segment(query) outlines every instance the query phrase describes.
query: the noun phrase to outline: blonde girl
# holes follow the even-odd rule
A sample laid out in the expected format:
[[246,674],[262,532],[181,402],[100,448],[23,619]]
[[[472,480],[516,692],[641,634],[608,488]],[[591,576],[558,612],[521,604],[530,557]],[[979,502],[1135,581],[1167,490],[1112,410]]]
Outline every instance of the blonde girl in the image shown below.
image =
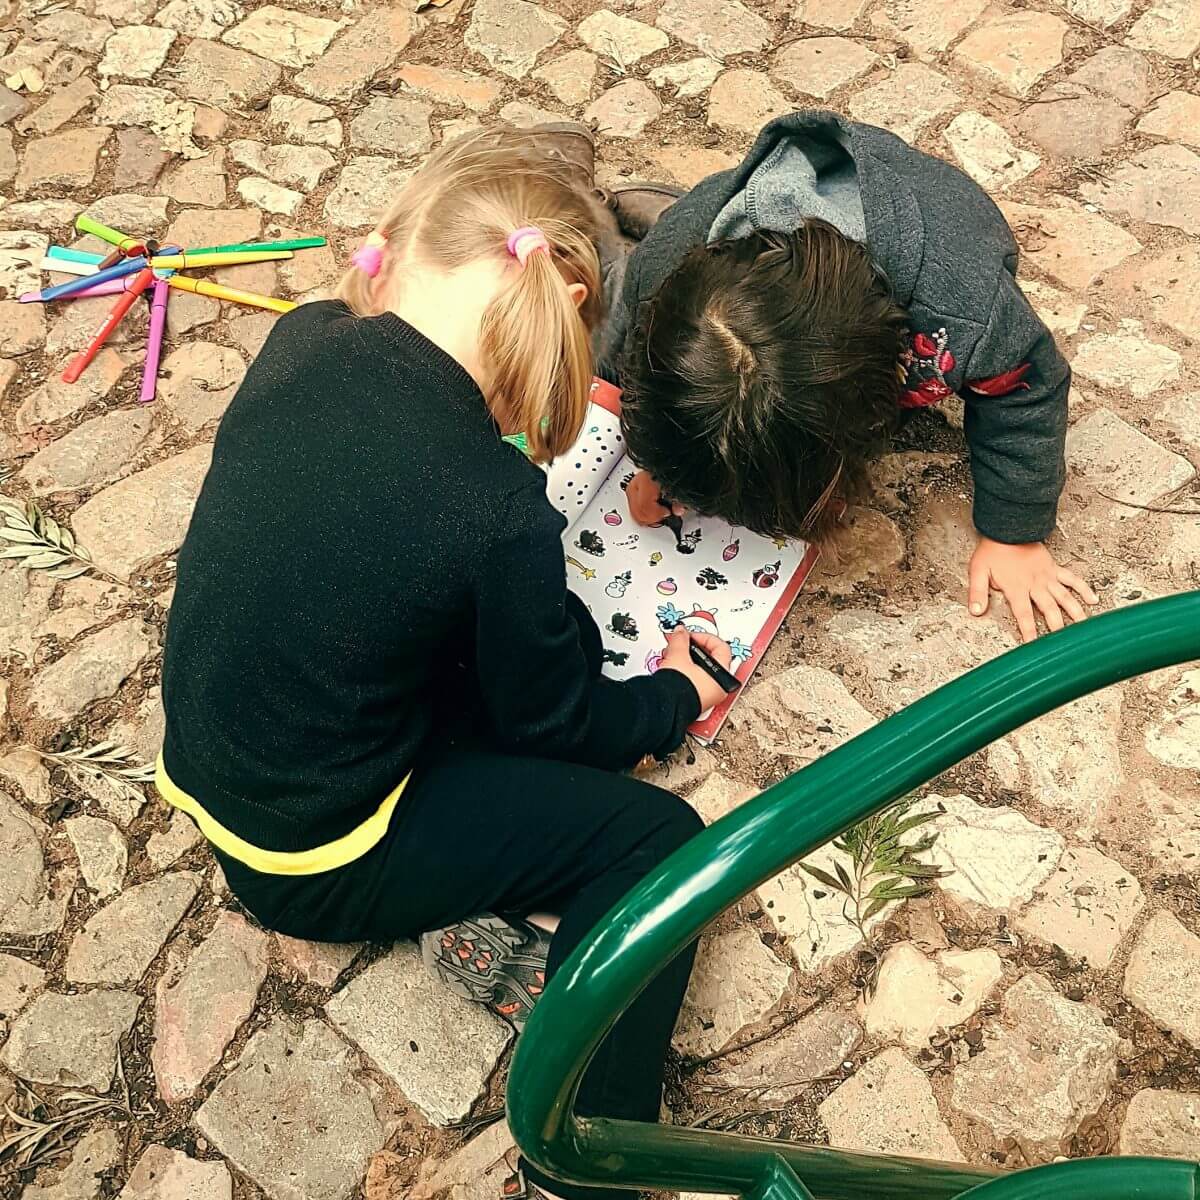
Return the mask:
[[[673,637],[657,674],[620,683],[600,678],[600,634],[565,585],[561,516],[548,504],[540,464],[566,449],[580,432],[593,370],[588,339],[601,313],[593,204],[534,135],[491,130],[442,149],[408,182],[355,257],[334,301],[306,304],[279,321],[227,411],[180,559],[163,666],[167,729],[158,783],[167,800],[191,815],[214,848],[234,894],[265,926],[295,937],[327,941],[392,940],[435,930],[435,953],[461,969],[449,981],[520,1024],[543,984],[586,933],[631,886],[694,834],[701,822],[677,797],[614,772],[679,745],[687,725],[720,696],[690,660],[687,634]],[[691,965],[685,954],[649,987],[613,1031],[580,1093],[580,1112],[650,1120],[657,1116],[663,1059]],[[518,918],[540,908],[562,914],[542,969],[535,930]],[[566,1198],[605,1193],[548,1184]],[[523,437],[527,456],[504,439]],[[421,1049],[454,1055],[454,1045]]]

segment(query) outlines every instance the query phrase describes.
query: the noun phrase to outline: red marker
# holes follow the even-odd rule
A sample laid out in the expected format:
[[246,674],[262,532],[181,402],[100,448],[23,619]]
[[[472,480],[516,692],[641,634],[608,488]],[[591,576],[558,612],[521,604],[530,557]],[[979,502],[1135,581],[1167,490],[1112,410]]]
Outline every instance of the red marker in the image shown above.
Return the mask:
[[71,360],[61,377],[64,382],[74,383],[86,367],[93,359],[139,296],[154,281],[154,272],[147,267],[138,271],[127,290],[119,297],[103,323],[86,348]]

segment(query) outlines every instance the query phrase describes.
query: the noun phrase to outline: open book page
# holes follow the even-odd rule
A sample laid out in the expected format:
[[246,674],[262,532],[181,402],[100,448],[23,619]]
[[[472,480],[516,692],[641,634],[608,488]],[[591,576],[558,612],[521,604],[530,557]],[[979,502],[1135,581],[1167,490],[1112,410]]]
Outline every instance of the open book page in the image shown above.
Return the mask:
[[[734,653],[731,671],[744,683],[750,676],[790,609],[817,557],[817,551],[802,541],[771,540],[711,518],[685,517],[680,543],[668,528],[641,528],[630,519],[624,491],[637,469],[627,457],[620,429],[619,389],[597,379],[579,442],[547,468],[547,497],[569,521],[563,535],[569,586],[586,604],[601,629],[605,650],[605,674],[618,680],[657,670],[665,644],[664,631],[681,624],[694,632],[713,633],[730,643]],[[690,732],[705,743],[714,739],[737,697],[737,692],[700,718]]]
[[[636,468],[626,458],[618,462],[577,520],[564,534],[569,587],[585,602],[601,629],[606,655],[605,674],[621,679],[656,670],[665,645],[664,631],[680,624],[693,631],[715,634],[730,643],[734,653],[731,669],[742,682],[748,679],[795,599],[817,555],[805,542],[767,539],[712,518],[685,517],[680,544],[669,529],[637,527],[629,517],[623,489]],[[737,694],[701,718],[691,732],[703,741],[713,740]]]
[[619,408],[619,390],[598,378],[593,383],[591,400],[581,436],[570,451],[556,459],[547,469],[547,496],[551,504],[566,516],[569,531],[583,514],[618,462],[624,458],[625,445],[620,431]]

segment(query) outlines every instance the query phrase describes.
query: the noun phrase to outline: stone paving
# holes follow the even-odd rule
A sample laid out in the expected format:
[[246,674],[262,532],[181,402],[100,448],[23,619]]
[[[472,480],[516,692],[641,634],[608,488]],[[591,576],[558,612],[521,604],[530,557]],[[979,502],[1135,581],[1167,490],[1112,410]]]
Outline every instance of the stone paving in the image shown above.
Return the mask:
[[[1067,485],[1053,546],[1113,607],[1200,585],[1200,301],[1200,5],[1184,0],[610,0],[448,0],[416,9],[414,0],[0,0],[0,467],[5,495],[36,498],[80,539],[105,574],[60,582],[0,560],[0,1097],[24,1115],[62,1116],[74,1089],[109,1099],[35,1170],[0,1164],[4,1200],[317,1200],[495,1196],[513,1151],[503,1122],[465,1138],[461,1123],[496,1111],[512,1039],[506,1026],[437,989],[410,946],[319,946],[263,933],[243,917],[194,829],[136,786],[119,788],[39,755],[114,740],[151,759],[162,729],[157,666],[177,549],[210,457],[213,428],[274,318],[193,295],[173,298],[159,402],[135,406],[146,317],[136,311],[74,388],[57,380],[65,356],[85,343],[110,301],[21,307],[47,243],[67,240],[81,208],[116,225],[190,244],[323,232],[331,248],[218,274],[232,285],[304,299],[325,296],[370,219],[431,146],[482,123],[576,117],[597,128],[602,183],[655,176],[687,185],[736,161],[763,120],[793,107],[822,105],[889,127],[960,166],[994,194],[1023,247],[1022,282],[1075,365]],[[664,1118],[839,1145],[1010,1166],[1105,1152],[1200,1157],[1200,748],[1200,674],[1180,667],[1110,689],[1031,725],[935,781],[918,805],[936,814],[933,859],[947,872],[927,898],[891,905],[868,922],[869,947],[830,891],[796,868],[753,893],[707,935],[676,1038]],[[657,773],[711,819],[943,682],[1014,644],[1006,618],[971,620],[960,607],[971,536],[960,405],[922,417],[882,461],[718,746]],[[826,847],[812,863],[833,870],[839,853]]]

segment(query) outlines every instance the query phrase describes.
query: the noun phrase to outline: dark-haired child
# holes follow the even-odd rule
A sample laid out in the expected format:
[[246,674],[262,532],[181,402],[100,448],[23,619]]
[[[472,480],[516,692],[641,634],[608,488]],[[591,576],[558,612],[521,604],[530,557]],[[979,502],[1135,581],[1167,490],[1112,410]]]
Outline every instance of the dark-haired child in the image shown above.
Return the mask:
[[613,201],[623,226],[649,229],[624,266],[624,281],[601,340],[606,372],[620,377],[627,446],[644,471],[629,488],[631,512],[645,524],[665,516],[660,498],[769,534],[821,537],[872,457],[883,448],[905,410],[935,404],[957,392],[965,398],[965,426],[975,487],[973,517],[980,538],[969,567],[969,609],[982,616],[992,587],[1004,594],[1026,641],[1037,636],[1035,608],[1053,630],[1098,600],[1086,582],[1057,564],[1043,543],[1053,529],[1062,485],[1070,369],[1015,280],[1019,248],[997,207],[965,173],[884,131],[827,112],[803,111],[770,122],[740,166],[709,177],[673,204],[663,188],[619,193]]

